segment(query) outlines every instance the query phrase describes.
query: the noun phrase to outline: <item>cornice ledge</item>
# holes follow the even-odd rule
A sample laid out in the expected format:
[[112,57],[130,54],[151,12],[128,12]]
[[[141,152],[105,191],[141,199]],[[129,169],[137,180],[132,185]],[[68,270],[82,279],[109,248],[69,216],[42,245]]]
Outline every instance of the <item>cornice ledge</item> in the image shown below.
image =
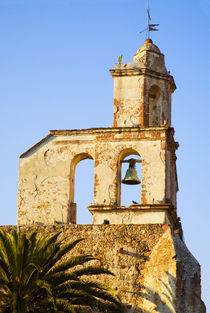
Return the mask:
[[174,129],[166,125],[162,125],[164,126],[143,127],[116,127],[100,128],[80,129],[52,130],[50,130],[50,134],[54,136],[64,136],[80,134],[96,134],[100,135],[104,133],[108,133],[112,134],[123,133],[130,132],[128,133],[135,132],[147,132],[160,131],[158,132],[170,130]]

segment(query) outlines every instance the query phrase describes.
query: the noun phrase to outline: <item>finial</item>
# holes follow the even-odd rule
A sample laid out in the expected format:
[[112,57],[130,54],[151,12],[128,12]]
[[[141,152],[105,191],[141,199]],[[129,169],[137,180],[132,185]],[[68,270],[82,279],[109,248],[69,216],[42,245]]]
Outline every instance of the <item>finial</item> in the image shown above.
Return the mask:
[[142,33],[146,31],[147,31],[147,39],[150,39],[150,32],[153,31],[157,31],[159,30],[155,27],[159,26],[159,24],[150,24],[151,19],[150,14],[149,4],[149,0],[148,0],[147,5],[147,12],[148,20],[148,24],[147,28],[141,31],[140,33]]

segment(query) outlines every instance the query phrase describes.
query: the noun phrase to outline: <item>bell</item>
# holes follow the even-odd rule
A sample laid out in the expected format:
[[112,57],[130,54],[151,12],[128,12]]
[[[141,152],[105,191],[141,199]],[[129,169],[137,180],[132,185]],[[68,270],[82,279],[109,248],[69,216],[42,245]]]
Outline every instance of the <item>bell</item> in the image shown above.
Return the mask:
[[141,182],[138,177],[137,174],[136,170],[135,169],[135,161],[134,159],[130,159],[129,162],[129,167],[127,171],[126,172],[125,178],[122,181],[123,184],[132,185],[140,184]]

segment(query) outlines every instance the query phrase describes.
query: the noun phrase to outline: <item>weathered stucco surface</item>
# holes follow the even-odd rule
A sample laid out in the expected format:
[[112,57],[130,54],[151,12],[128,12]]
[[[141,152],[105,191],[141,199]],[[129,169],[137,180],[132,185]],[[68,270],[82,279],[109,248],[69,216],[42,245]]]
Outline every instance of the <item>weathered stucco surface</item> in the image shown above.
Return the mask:
[[[166,126],[161,127],[139,128],[117,128],[63,131],[51,131],[50,137],[39,145],[33,148],[21,156],[19,164],[18,203],[18,224],[31,224],[34,222],[38,222],[46,224],[53,223],[55,220],[61,222],[74,222],[72,207],[74,204],[74,180],[75,168],[78,162],[85,158],[90,158],[94,160],[94,199],[93,206],[98,206],[102,212],[106,207],[117,210],[120,206],[121,166],[121,160],[126,156],[133,153],[141,156],[142,162],[142,173],[141,204],[172,204],[176,210],[176,202],[172,195],[176,194],[176,180],[171,181],[171,175],[166,172],[171,170],[171,165],[175,149],[175,144],[173,138],[173,129]],[[140,220],[131,219],[131,213],[128,219],[129,223],[139,223]],[[99,220],[95,217],[95,222],[99,224]],[[173,150],[168,153],[166,158],[166,151]],[[149,222],[154,223],[153,218]],[[161,219],[157,219],[158,224]]]
[[170,126],[171,124],[171,95],[176,88],[173,78],[166,69],[164,62],[164,55],[160,53],[158,47],[153,44],[151,40],[146,40],[145,44],[138,50],[131,63],[115,64],[115,69],[110,71],[114,80],[114,119],[113,126],[118,127],[150,126],[160,126],[166,124]]
[[[74,198],[75,167],[82,160],[88,158],[94,160],[94,198],[93,203],[89,205],[89,209],[93,215],[94,224],[100,224],[106,222],[117,224],[124,223],[169,223],[177,228],[178,221],[176,215],[176,193],[178,189],[176,170],[176,157],[175,152],[178,146],[173,137],[175,131],[170,127],[171,121],[171,94],[176,88],[173,78],[166,70],[163,56],[158,48],[148,39],[134,57],[133,62],[115,65],[115,69],[110,71],[114,80],[114,120],[113,127],[77,130],[61,130],[51,131],[49,135],[21,156],[19,166],[18,197],[18,225],[38,223],[47,224],[56,221],[66,223],[76,223],[76,205]],[[141,202],[135,209],[129,207],[122,212],[121,203],[121,163],[124,158],[133,154],[139,156],[142,161],[141,186],[139,190]],[[161,205],[168,205],[168,208],[162,208]],[[145,211],[145,205],[149,206]]]
[[[84,238],[85,240],[79,243],[74,250],[74,254],[91,254],[98,258],[95,265],[100,265],[111,270],[115,274],[114,278],[107,275],[100,276],[100,281],[110,286],[118,292],[126,308],[126,312],[131,313],[149,313],[153,312],[166,313],[205,313],[205,308],[200,298],[200,268],[198,263],[190,253],[181,239],[172,233],[171,228],[167,225],[153,225],[148,225],[52,225],[37,227],[29,226],[20,227],[20,231],[25,232],[28,234],[36,229],[42,234],[52,234],[58,231],[62,231],[60,237],[64,237],[66,243],[79,238]],[[13,227],[2,227],[9,232]]]
[[[95,224],[103,223],[106,218],[111,223],[162,223],[169,222],[175,227],[177,223],[174,217],[176,210],[176,193],[178,189],[176,170],[176,158],[175,153],[177,146],[173,139],[174,131],[170,126],[171,120],[171,94],[176,88],[173,78],[166,70],[163,56],[158,48],[148,39],[133,58],[133,62],[115,65],[115,69],[110,71],[114,80],[114,122],[113,127],[92,129],[51,131],[49,135],[21,156],[19,166],[18,197],[18,224],[31,224],[35,222],[46,224],[56,221],[66,223],[76,223],[76,205],[74,201],[74,185],[76,165],[82,160],[88,158],[94,160],[94,199],[89,209],[93,215],[93,220]],[[121,160],[132,154],[140,156],[142,161],[142,184],[139,190],[141,201],[140,205],[149,205],[149,211],[140,206],[135,212],[128,209],[120,213],[121,201]],[[151,207],[158,204],[168,204],[168,211],[159,207]]]

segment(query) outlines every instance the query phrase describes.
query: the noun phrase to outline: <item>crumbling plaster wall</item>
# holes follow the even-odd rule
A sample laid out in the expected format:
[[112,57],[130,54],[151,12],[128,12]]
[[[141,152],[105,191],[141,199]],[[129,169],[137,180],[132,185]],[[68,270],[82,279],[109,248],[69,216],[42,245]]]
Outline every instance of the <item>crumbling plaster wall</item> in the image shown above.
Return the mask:
[[30,224],[34,222],[38,222],[46,224],[52,224],[55,220],[65,223],[69,221],[70,191],[70,165],[76,155],[86,152],[94,158],[94,146],[89,147],[88,142],[84,145],[82,142],[82,135],[80,144],[78,144],[78,138],[73,136],[70,138],[74,142],[73,147],[62,143],[63,137],[60,138],[62,144],[57,144],[55,136],[50,142],[47,142],[28,154],[24,157],[20,158],[19,167],[18,192],[18,224]]
[[142,159],[142,203],[152,203],[157,200],[162,201],[164,200],[165,190],[165,160],[161,158],[160,152],[161,150],[161,141],[159,140],[138,140],[138,135],[134,136],[131,132],[130,134],[118,135],[113,138],[101,135],[96,139],[102,142],[96,144],[96,150],[97,152],[95,160],[95,203],[100,204],[114,204],[120,206],[117,200],[117,185],[120,184],[120,177],[116,176],[120,163],[119,157],[123,150],[130,149],[136,151]]
[[124,127],[128,126],[131,127],[140,125],[143,126],[154,126],[149,123],[152,119],[151,114],[153,114],[153,109],[149,107],[149,91],[152,86],[158,86],[160,89],[160,97],[161,99],[160,112],[158,120],[158,125],[160,126],[164,124],[171,125],[171,95],[172,91],[171,89],[169,80],[165,77],[165,78],[157,76],[143,75],[135,75],[131,73],[126,76],[123,73],[118,76],[113,75],[114,81],[114,102],[113,106],[114,110],[114,118],[113,127]]
[[133,61],[137,63],[138,62],[141,67],[148,68],[156,72],[164,74],[167,74],[167,70],[165,64],[164,56],[160,51],[158,47],[152,43],[151,39],[146,39],[145,44],[141,47],[140,48],[134,56]]
[[99,209],[97,212],[94,212],[93,219],[93,224],[104,224],[104,221],[108,221],[111,224],[154,224],[164,224],[169,223],[169,219],[167,217],[167,213],[163,211],[159,211],[157,212],[150,210],[149,213],[145,210],[146,211],[139,211],[132,208],[133,207],[125,208],[123,207],[113,211],[111,210],[107,212],[105,209],[102,213]]
[[167,185],[165,167],[165,149],[162,144],[166,141],[166,128],[159,128],[150,130],[130,129],[126,131],[106,129],[101,129],[82,131],[67,131],[64,136],[59,130],[52,138],[26,153],[20,158],[19,169],[18,198],[18,223],[23,224],[30,224],[34,221],[46,224],[53,223],[54,220],[66,223],[70,221],[70,207],[74,200],[74,171],[72,164],[76,165],[75,158],[81,155],[86,155],[94,160],[95,166],[94,181],[94,204],[119,206],[120,179],[119,175],[120,169],[120,156],[124,150],[130,149],[140,155],[142,159],[142,191],[141,198],[142,204],[164,203]]
[[160,102],[161,100],[160,109],[159,120],[158,122],[160,126],[164,124],[171,125],[171,95],[172,91],[170,87],[170,83],[169,81],[162,78],[158,78],[147,76],[145,78],[144,91],[145,97],[144,101],[146,104],[147,109],[146,110],[145,125],[154,126],[150,124],[150,116],[148,115],[152,114],[153,109],[149,107],[149,92],[152,86],[156,86],[160,88]]
[[140,119],[140,115],[142,104],[144,101],[143,87],[144,85],[144,76],[120,76],[118,77],[114,77],[114,122],[113,126],[125,127],[127,126],[131,127],[136,126],[140,126],[141,122]]
[[[92,254],[99,260],[93,261],[95,265],[99,265],[109,269],[115,274],[115,277],[104,275],[95,278],[116,290],[125,306],[127,313],[149,313],[153,312],[166,313],[205,313],[205,307],[200,298],[200,270],[198,262],[193,258],[180,238],[173,235],[169,225],[65,225],[51,225],[53,226],[39,227],[29,226],[20,227],[20,231],[29,234],[36,229],[41,234],[51,235],[58,231],[62,231],[60,237],[65,238],[65,244],[79,238],[84,238],[85,240],[79,243],[73,251],[73,255],[84,254]],[[9,232],[13,227],[1,227]]]

